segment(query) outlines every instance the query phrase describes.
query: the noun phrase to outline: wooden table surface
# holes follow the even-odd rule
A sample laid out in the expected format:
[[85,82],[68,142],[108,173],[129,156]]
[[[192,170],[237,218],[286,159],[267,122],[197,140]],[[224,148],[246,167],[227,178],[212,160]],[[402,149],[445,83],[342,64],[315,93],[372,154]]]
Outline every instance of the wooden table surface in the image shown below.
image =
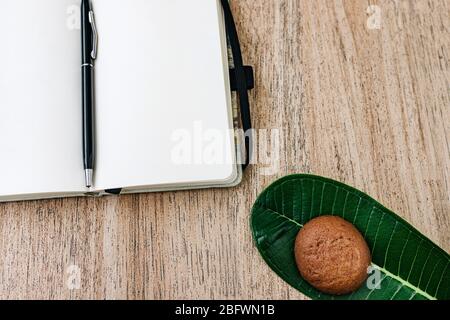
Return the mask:
[[[270,175],[264,162],[252,166],[239,187],[231,189],[177,192],[111,197],[101,199],[85,198],[0,204],[0,298],[70,299],[179,299],[202,298],[227,299],[306,298],[278,278],[264,263],[253,244],[249,226],[250,209],[258,194],[275,179],[290,173],[307,172],[326,176],[343,181],[365,191],[398,213],[445,250],[450,251],[450,0],[355,1],[269,0],[231,0],[232,6],[238,25],[246,63],[256,67],[256,88],[251,95],[255,127],[259,129],[280,129],[282,137],[278,168]],[[81,288],[76,289],[78,270]]]

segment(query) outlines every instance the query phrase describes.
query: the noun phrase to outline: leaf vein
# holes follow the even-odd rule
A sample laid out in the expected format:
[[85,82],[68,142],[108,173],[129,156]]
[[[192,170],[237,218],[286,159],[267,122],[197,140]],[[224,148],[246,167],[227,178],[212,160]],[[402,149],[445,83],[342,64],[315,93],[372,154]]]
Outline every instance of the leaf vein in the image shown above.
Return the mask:
[[354,218],[353,217],[352,224],[355,224],[356,219],[359,213],[360,205],[362,201],[362,197],[359,197],[359,199],[357,207]]
[[336,190],[334,197],[332,208],[332,210],[331,214],[334,215],[335,210],[335,206],[336,202],[339,189],[337,186],[335,186]]
[[405,243],[402,248],[401,255],[400,253],[399,263],[398,267],[397,274],[400,274],[401,266],[404,252],[409,241],[410,235],[411,237],[412,232],[410,229],[409,231],[406,242]]
[[320,204],[319,215],[322,215],[323,213],[323,203],[324,191],[326,184],[327,183],[324,183],[322,189],[320,201]]
[[398,222],[396,222],[394,226],[393,231],[392,230],[391,235],[386,249],[384,260],[382,265],[385,266],[387,261],[387,258],[389,250],[392,240],[393,236],[395,233],[396,229],[398,225]]
[[377,269],[381,272],[396,280],[417,293],[418,293],[430,300],[436,300],[436,298],[425,292],[419,288],[410,283],[411,282],[406,281],[399,276],[396,275],[392,273],[386,269],[377,265],[373,263],[372,262],[372,266]]
[[390,300],[394,300],[395,296],[399,293],[404,286],[401,282],[399,286],[399,287],[395,293],[391,296]]
[[369,218],[366,225],[364,233],[364,238],[366,238],[370,221],[372,217],[372,213],[374,212],[375,208],[375,206],[373,206],[369,214]]
[[411,266],[410,270],[407,277],[406,281],[409,281],[411,274],[412,271],[414,267],[416,259],[417,259],[418,251],[419,253],[419,248],[422,244],[423,243],[423,239],[421,239],[421,240],[418,246],[417,246],[415,255],[412,263]]
[[312,180],[313,184],[312,188],[311,203],[309,217],[308,221],[310,221],[312,219],[313,211],[314,196],[315,188],[315,180]]
[[345,219],[345,215],[347,203],[349,194],[348,190],[347,192],[344,203],[342,214],[342,218]]
[[382,223],[383,219],[385,215],[384,211],[382,215],[376,231],[375,236],[374,243],[372,249],[372,255],[375,250],[378,236],[380,227]]
[[424,264],[423,264],[420,277],[418,282],[417,285],[420,286],[421,282],[425,269],[426,266],[428,262],[432,252],[434,248],[433,249],[433,246],[429,252]]
[[438,264],[437,262],[434,266],[429,278],[427,284],[425,288],[425,290],[426,292],[428,288],[432,279],[432,277],[434,273],[435,272],[438,265]]
[[441,276],[439,281],[438,284],[437,288],[434,294],[434,296],[437,296],[437,294],[439,291],[440,286],[442,283],[443,278],[446,271],[448,267],[450,261],[447,261],[446,267],[444,269]]

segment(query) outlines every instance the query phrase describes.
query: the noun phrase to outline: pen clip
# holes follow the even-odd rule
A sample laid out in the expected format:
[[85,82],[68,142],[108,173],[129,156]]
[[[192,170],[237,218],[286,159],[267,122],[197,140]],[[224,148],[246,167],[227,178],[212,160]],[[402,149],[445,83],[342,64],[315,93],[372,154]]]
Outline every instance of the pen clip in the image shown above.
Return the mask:
[[95,16],[93,11],[89,11],[89,21],[92,27],[93,37],[93,48],[91,54],[92,59],[94,59],[94,61],[97,57],[98,49],[98,34],[96,25],[95,20]]

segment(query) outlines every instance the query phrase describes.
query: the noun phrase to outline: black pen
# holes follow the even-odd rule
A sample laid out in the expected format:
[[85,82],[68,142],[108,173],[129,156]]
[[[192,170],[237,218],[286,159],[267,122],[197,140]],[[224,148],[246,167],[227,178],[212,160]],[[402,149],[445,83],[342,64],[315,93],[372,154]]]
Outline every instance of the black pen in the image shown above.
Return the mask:
[[94,61],[97,56],[97,48],[98,38],[94,15],[90,0],[82,0],[81,5],[81,30],[82,52],[82,63],[81,67],[82,73],[82,101],[83,123],[83,149],[84,165],[86,184],[88,188],[92,187],[93,183],[95,148],[94,112],[95,102],[94,69]]

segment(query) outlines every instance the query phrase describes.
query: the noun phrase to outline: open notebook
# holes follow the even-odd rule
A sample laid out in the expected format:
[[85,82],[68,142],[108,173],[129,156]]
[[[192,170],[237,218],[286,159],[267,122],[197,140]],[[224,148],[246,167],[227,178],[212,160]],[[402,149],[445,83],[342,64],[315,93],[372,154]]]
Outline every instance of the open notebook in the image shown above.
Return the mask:
[[82,133],[79,8],[80,1],[70,0],[0,0],[0,35],[1,41],[0,60],[3,64],[0,74],[0,201],[6,201],[83,195],[91,193],[105,194],[105,190],[123,188],[124,193],[235,185],[240,181],[241,171],[236,162],[236,143],[232,132],[233,120],[229,79],[226,36],[220,2],[212,0],[92,0],[100,39],[96,71],[96,157],[94,187],[90,189],[85,188],[82,154]]

